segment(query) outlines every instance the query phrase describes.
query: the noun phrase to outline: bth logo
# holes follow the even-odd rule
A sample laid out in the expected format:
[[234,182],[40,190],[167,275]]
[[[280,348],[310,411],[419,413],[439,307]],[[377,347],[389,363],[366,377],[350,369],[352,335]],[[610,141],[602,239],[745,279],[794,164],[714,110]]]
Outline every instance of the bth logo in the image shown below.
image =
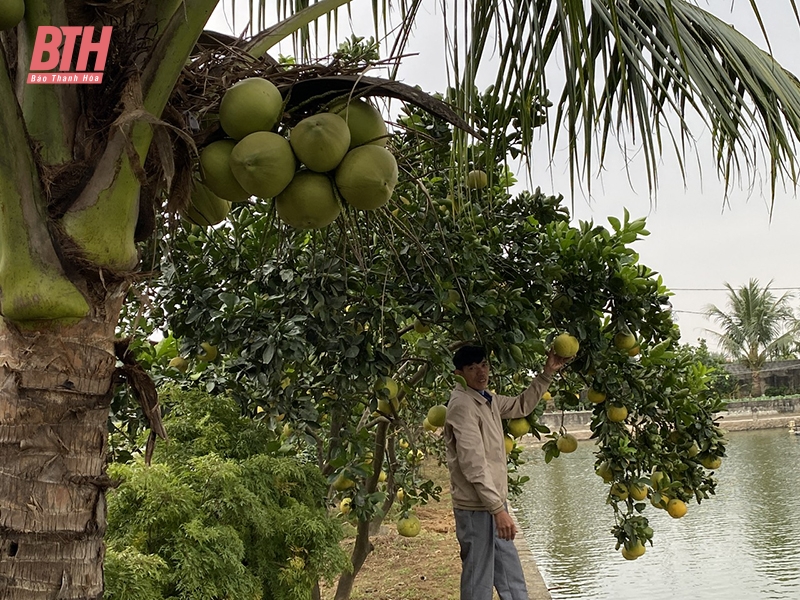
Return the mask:
[[[45,84],[101,84],[111,39],[112,26],[103,26],[98,41],[93,41],[94,27],[74,27],[39,26],[38,28],[32,55],[28,83]],[[87,71],[90,55],[94,55],[93,71]],[[73,58],[77,46],[77,61],[73,67]]]

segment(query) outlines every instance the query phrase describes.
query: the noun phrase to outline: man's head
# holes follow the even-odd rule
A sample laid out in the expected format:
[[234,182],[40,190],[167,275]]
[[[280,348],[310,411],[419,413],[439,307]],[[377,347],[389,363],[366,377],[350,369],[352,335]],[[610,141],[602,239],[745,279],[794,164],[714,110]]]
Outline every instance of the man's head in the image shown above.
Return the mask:
[[488,384],[489,374],[489,365],[485,349],[480,346],[469,346],[463,346],[457,350],[453,358],[453,362],[455,367],[455,373],[464,377],[468,386],[479,392],[485,390]]

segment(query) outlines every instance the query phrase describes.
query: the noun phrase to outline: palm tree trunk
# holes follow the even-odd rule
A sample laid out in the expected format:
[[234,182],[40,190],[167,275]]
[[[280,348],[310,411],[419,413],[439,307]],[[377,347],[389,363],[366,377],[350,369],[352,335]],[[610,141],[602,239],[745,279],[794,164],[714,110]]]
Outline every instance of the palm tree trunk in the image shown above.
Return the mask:
[[751,372],[752,374],[752,382],[751,397],[759,397],[763,395],[762,381],[759,369],[754,368]]
[[116,361],[114,353],[114,328],[122,301],[107,302],[104,319],[86,319],[74,327],[41,331],[22,331],[7,323],[0,324],[0,598],[7,600],[95,600],[103,597],[103,537],[106,526],[105,489],[110,486],[105,471],[107,447],[107,425]]

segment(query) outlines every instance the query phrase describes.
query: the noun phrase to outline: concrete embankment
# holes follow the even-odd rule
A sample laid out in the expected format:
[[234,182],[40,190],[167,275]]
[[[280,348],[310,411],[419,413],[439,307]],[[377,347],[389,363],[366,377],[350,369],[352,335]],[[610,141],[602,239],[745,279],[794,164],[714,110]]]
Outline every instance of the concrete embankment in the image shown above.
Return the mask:
[[[738,431],[775,428],[788,428],[790,420],[800,421],[800,397],[792,397],[773,400],[729,402],[726,410],[719,413],[719,423],[722,428],[728,431]],[[540,421],[552,430],[558,430],[562,425],[578,439],[587,439],[591,436],[590,426],[592,411],[569,411],[562,413],[544,413]]]

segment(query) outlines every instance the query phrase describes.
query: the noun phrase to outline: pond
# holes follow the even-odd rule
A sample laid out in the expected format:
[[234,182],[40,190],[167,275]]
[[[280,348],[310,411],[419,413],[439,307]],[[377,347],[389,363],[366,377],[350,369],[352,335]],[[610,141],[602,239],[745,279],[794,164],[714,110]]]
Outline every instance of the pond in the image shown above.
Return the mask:
[[563,455],[546,466],[539,447],[525,451],[521,473],[531,477],[522,496],[513,501],[525,536],[553,599],[614,600],[669,599],[800,600],[800,437],[782,429],[729,433],[727,456],[717,474],[719,482],[716,495],[700,505],[691,502],[687,515],[679,520],[649,506],[645,511],[655,532],[653,548],[648,545],[646,555],[634,561],[625,561],[614,548],[612,508],[604,503],[608,488],[594,472],[593,441],[581,442],[575,454]]

